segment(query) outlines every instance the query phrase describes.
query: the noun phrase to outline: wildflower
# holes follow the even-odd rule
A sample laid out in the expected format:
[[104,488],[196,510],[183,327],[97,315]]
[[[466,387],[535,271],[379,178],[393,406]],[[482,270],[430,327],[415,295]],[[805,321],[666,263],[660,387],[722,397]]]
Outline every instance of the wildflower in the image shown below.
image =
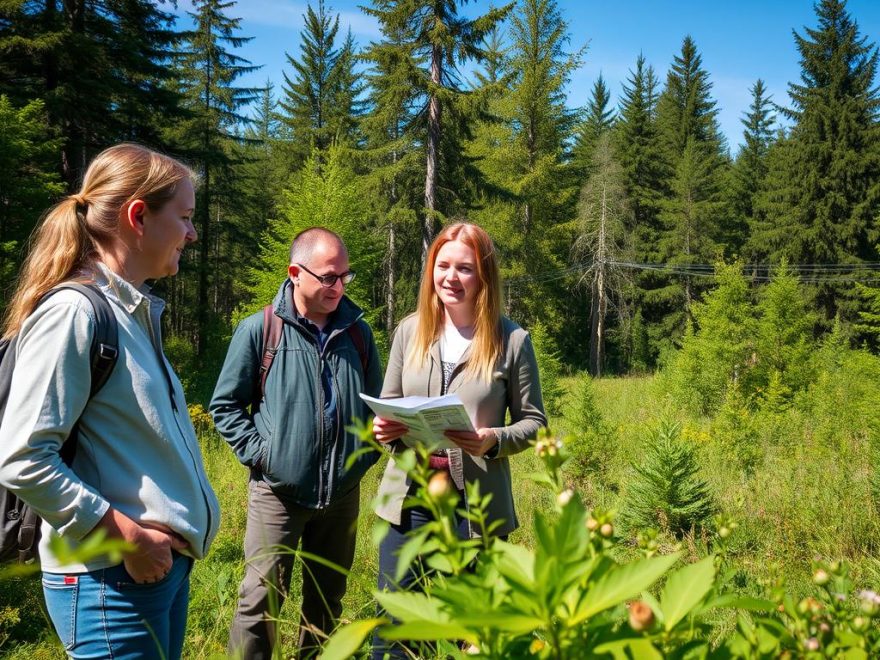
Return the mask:
[[557,494],[557,503],[561,508],[568,504],[571,500],[573,496],[573,489],[567,489]]
[[871,617],[876,616],[880,611],[880,595],[871,590],[860,590],[857,595],[861,601],[860,604],[861,611]]
[[529,647],[529,653],[534,655],[538,653],[543,650],[546,645],[544,641],[535,637],[532,641]]
[[830,580],[830,576],[826,570],[819,569],[814,572],[813,576],[813,580],[816,585],[822,586],[826,585]]
[[654,614],[650,606],[643,601],[634,601],[628,605],[629,611],[629,623],[632,629],[637,632],[643,631],[649,628],[653,625],[655,619]]
[[818,639],[814,637],[812,637],[805,641],[805,647],[807,651],[818,651],[820,647],[820,643]]

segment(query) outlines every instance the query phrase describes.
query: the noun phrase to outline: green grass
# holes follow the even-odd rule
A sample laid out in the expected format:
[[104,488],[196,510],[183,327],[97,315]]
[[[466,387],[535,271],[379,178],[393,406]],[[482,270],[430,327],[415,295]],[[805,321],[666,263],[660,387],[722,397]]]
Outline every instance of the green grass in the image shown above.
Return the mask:
[[[698,447],[702,472],[723,510],[741,524],[731,539],[731,558],[738,571],[737,584],[755,593],[760,582],[780,575],[788,580],[791,590],[800,595],[811,590],[809,560],[816,555],[844,559],[852,565],[856,581],[866,586],[880,583],[880,564],[877,560],[880,522],[871,498],[870,433],[866,432],[859,411],[846,415],[847,429],[829,419],[841,406],[805,413],[792,410],[759,424],[736,443],[751,442],[759,450],[752,470],[742,470],[736,456],[737,444],[721,436],[717,420],[688,417],[671,405],[653,377],[602,379],[594,382],[595,400],[609,431],[609,468],[603,481],[588,474],[572,475],[571,482],[591,505],[613,508],[623,507],[632,464],[640,459],[646,428],[664,414],[682,422],[683,436]],[[199,659],[223,656],[243,568],[242,544],[245,526],[247,473],[215,432],[201,434],[208,474],[222,504],[222,527],[208,557],[196,565],[192,577],[191,602],[185,657]],[[64,657],[40,612],[39,580],[0,584],[0,633],[10,635],[0,649],[6,657],[32,660]],[[362,485],[362,507],[357,548],[342,618],[349,619],[372,617],[378,554],[371,537],[375,517],[370,507],[385,461],[370,470]],[[534,510],[547,510],[551,505],[548,494],[526,478],[538,465],[533,452],[525,452],[511,460],[521,527],[511,540],[533,546],[532,519]],[[298,618],[299,583],[294,581],[291,598],[280,613],[284,653],[292,652]],[[700,538],[685,540],[684,546],[694,558],[706,547]],[[21,623],[13,625],[3,615],[5,605],[19,608]],[[558,432],[578,432],[564,417],[552,422]],[[574,377],[562,381],[570,400],[574,387]],[[664,547],[670,547],[676,540],[664,537]]]

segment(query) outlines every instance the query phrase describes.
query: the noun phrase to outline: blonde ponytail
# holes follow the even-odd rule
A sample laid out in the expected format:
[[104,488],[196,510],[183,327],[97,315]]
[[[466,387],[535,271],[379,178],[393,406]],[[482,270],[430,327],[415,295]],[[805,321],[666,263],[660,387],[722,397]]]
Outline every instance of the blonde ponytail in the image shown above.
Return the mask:
[[180,162],[136,144],[125,143],[108,148],[95,157],[86,172],[81,190],[65,199],[49,210],[32,236],[29,253],[22,267],[3,327],[3,338],[10,338],[18,333],[24,320],[30,315],[40,298],[59,283],[75,278],[94,268],[98,255],[97,245],[110,245],[118,236],[120,214],[127,203],[136,199],[142,199],[150,209],[157,210],[175,195],[177,183],[188,178],[195,183],[195,173]]

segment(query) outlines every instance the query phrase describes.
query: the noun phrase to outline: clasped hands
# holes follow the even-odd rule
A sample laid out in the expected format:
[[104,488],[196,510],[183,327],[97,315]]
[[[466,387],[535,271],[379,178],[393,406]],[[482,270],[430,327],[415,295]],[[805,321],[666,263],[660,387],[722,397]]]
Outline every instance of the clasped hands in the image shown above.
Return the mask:
[[[444,435],[469,455],[481,457],[494,447],[499,442],[495,430],[491,428],[478,428],[476,432],[447,430]],[[382,443],[389,443],[401,437],[407,433],[408,427],[404,424],[393,420],[389,420],[376,416],[373,421],[373,432],[376,439]]]

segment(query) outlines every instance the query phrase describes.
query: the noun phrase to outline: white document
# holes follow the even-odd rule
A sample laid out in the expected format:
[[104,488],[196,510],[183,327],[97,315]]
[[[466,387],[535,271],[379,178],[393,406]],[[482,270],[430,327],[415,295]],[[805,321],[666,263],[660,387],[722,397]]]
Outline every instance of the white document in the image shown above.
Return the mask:
[[376,415],[385,419],[397,421],[406,425],[410,430],[402,439],[406,445],[412,447],[417,444],[428,445],[435,448],[454,448],[458,446],[445,436],[444,431],[451,430],[476,432],[463,404],[456,393],[440,397],[431,397],[415,396],[385,399],[374,398],[361,393],[360,397],[367,403]]

